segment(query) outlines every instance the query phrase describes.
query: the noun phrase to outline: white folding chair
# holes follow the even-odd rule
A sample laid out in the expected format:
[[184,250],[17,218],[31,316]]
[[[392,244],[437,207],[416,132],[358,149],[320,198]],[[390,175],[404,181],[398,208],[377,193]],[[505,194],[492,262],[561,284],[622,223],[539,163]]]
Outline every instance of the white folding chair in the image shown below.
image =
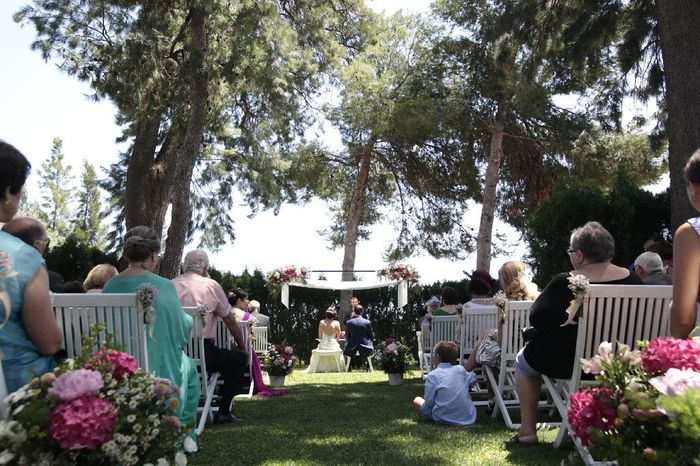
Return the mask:
[[[577,391],[584,385],[591,385],[581,380],[581,358],[589,359],[596,355],[600,344],[605,341],[626,344],[632,349],[638,348],[637,341],[648,340],[669,334],[670,303],[672,298],[673,286],[641,285],[591,285],[591,289],[584,301],[582,312],[578,320],[578,329],[577,342],[573,362],[572,378],[565,380],[559,380],[543,375],[542,377],[549,392],[562,419],[561,427],[554,443],[554,447],[559,447],[570,429],[567,416],[568,400],[569,394]],[[571,436],[584,462],[588,465],[597,464],[588,451],[575,436]]]
[[[254,389],[254,381],[252,371],[252,355],[254,350],[251,335],[251,326],[245,321],[239,321],[238,323],[243,336],[244,351],[248,354],[247,368],[244,376],[249,378],[250,382],[247,393],[239,394],[234,398],[252,398]],[[219,319],[217,325],[217,346],[224,348],[230,348],[232,338],[224,322]]]
[[429,346],[432,350],[439,341],[453,341],[459,343],[457,340],[458,334],[458,328],[461,324],[460,316],[455,315],[453,316],[433,316],[431,321],[430,344]]
[[475,308],[463,307],[462,316],[462,323],[463,327],[460,336],[460,364],[464,363],[464,355],[470,355],[475,349],[475,345],[482,331],[485,329],[497,328],[499,318],[498,308],[494,305]]
[[7,406],[4,399],[8,396],[8,392],[5,380],[4,372],[2,366],[2,358],[0,355],[0,420],[5,420],[7,416]]
[[[352,359],[350,356],[345,355],[345,372],[348,372]],[[372,354],[366,358],[368,364],[368,368],[369,372],[373,372],[372,358]],[[360,354],[359,350],[355,352],[355,356],[360,356]]]
[[264,354],[269,350],[268,335],[268,327],[261,327],[255,326],[252,328],[254,340],[253,343],[255,352],[259,354]]
[[[53,307],[59,321],[64,325],[63,329],[66,349],[69,355],[79,355],[82,342],[80,334],[88,331],[91,324],[104,324],[105,330],[97,334],[97,344],[105,340],[107,334],[112,334],[114,338],[114,343],[122,347],[125,352],[134,356],[140,368],[148,372],[149,368],[148,363],[147,338],[148,326],[145,322],[143,313],[136,299],[136,294],[102,293],[98,294],[53,294]],[[70,313],[78,313],[78,319]]]
[[430,370],[431,358],[431,351],[424,348],[425,338],[422,331],[416,331],[416,335],[418,347],[418,358],[421,380],[424,380]]
[[203,407],[197,407],[197,413],[201,415],[196,430],[196,434],[199,435],[203,432],[208,417],[212,423],[214,412],[218,411],[218,407],[212,407],[213,398],[219,376],[219,372],[208,373],[205,360],[204,339],[202,333],[204,326],[202,321],[203,317],[198,314],[196,307],[184,307],[185,311],[193,317],[194,323],[190,339],[185,348],[186,354],[194,361],[197,366],[200,378],[201,386],[201,392],[204,399]]
[[505,320],[501,330],[501,359],[497,377],[492,367],[488,366],[483,366],[494,392],[496,403],[492,415],[494,419],[500,412],[507,427],[511,429],[517,428],[521,425],[512,422],[508,409],[519,408],[519,402],[515,388],[515,359],[519,350],[523,347],[524,343],[520,329],[529,325],[529,312],[533,301],[509,301],[506,306],[505,313]]

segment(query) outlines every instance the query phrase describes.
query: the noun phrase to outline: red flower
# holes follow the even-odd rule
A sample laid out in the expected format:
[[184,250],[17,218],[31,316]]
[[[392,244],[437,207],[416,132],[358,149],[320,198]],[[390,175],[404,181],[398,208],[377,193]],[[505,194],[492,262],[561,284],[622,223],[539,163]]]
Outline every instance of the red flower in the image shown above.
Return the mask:
[[50,415],[49,432],[50,438],[64,449],[77,449],[86,448],[90,450],[96,450],[99,446],[112,438],[117,416],[115,406],[109,401],[91,395],[87,395],[56,406]]
[[588,447],[592,446],[591,429],[597,429],[603,431],[610,431],[614,429],[614,423],[616,416],[616,409],[612,402],[614,398],[610,389],[606,388],[587,388],[569,395],[568,420],[576,436],[580,438],[583,444]]
[[98,370],[97,368],[105,365],[109,366],[112,373],[117,380],[121,380],[125,376],[129,376],[135,373],[138,368],[135,358],[128,353],[112,350],[101,350],[94,355],[86,362],[85,367],[89,369]]

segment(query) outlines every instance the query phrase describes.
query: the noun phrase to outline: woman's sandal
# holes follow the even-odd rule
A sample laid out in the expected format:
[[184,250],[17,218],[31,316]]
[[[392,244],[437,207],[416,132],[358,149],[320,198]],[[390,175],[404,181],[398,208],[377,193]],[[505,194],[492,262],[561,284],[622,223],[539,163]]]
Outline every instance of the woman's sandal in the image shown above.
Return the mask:
[[506,445],[524,445],[529,446],[538,444],[538,442],[536,439],[534,442],[528,441],[523,441],[519,436],[517,433],[514,435],[509,439],[505,441]]

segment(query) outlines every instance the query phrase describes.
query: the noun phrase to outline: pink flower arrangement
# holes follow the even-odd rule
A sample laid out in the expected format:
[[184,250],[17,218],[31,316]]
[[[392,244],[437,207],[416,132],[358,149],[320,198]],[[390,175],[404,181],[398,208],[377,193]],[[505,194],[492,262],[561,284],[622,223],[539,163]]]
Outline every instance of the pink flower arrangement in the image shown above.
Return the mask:
[[606,388],[587,388],[571,394],[569,398],[568,415],[568,420],[574,432],[581,440],[584,445],[588,447],[592,446],[591,429],[597,429],[603,431],[613,431],[615,426],[614,422],[617,415],[617,411],[611,400],[615,399],[610,389]]
[[286,346],[284,352],[285,354],[289,355],[293,354],[293,348],[290,346]]
[[111,439],[117,416],[115,406],[109,401],[93,396],[87,395],[59,405],[51,412],[49,428],[49,435],[51,440],[59,444],[61,448],[70,450],[83,448],[94,450],[104,443]]
[[284,376],[288,375],[292,372],[297,360],[296,356],[293,356],[293,348],[290,346],[286,346],[283,351],[281,345],[273,344],[268,352],[264,356],[262,360],[262,367],[272,376]]
[[384,340],[384,345],[387,346],[393,343],[395,343],[396,340],[392,337],[389,337]]
[[304,281],[310,277],[310,270],[305,267],[301,267],[298,269],[293,265],[279,268],[267,273],[267,285],[273,287],[279,287],[283,284],[293,281]]
[[135,358],[127,353],[113,350],[100,350],[99,352],[92,356],[86,364],[86,367],[91,368],[99,367],[102,365],[108,365],[113,375],[117,380],[121,380],[123,377],[132,375],[137,371],[138,367]]
[[679,369],[690,369],[696,371],[700,371],[700,343],[692,339],[677,339],[670,337],[662,337],[651,341],[643,351],[641,357],[642,363],[644,370],[650,373],[664,373],[672,368]]
[[392,264],[388,267],[380,269],[377,273],[378,277],[395,281],[400,281],[405,280],[413,283],[417,283],[420,277],[420,275],[413,266],[399,263],[397,264]]
[[104,384],[101,374],[97,371],[85,369],[77,369],[63,374],[54,380],[52,386],[48,391],[49,394],[57,397],[62,401],[71,401],[85,395],[93,394],[101,389]]

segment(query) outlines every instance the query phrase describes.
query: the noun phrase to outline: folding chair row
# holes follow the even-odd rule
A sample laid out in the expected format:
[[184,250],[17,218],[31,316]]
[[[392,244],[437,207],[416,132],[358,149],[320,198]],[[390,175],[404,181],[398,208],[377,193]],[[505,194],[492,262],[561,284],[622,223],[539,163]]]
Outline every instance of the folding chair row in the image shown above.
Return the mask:
[[[596,354],[600,343],[607,341],[627,345],[632,349],[638,349],[638,341],[648,340],[669,334],[670,303],[672,298],[672,286],[640,285],[591,285],[590,291],[586,298],[577,324],[578,328],[577,342],[573,362],[572,376],[569,380],[556,379],[543,375],[543,379],[550,394],[563,421],[554,446],[559,447],[570,428],[567,416],[568,396],[590,383],[581,380],[581,358],[590,359]],[[596,464],[585,446],[574,436],[573,440],[579,453],[586,464]]]

